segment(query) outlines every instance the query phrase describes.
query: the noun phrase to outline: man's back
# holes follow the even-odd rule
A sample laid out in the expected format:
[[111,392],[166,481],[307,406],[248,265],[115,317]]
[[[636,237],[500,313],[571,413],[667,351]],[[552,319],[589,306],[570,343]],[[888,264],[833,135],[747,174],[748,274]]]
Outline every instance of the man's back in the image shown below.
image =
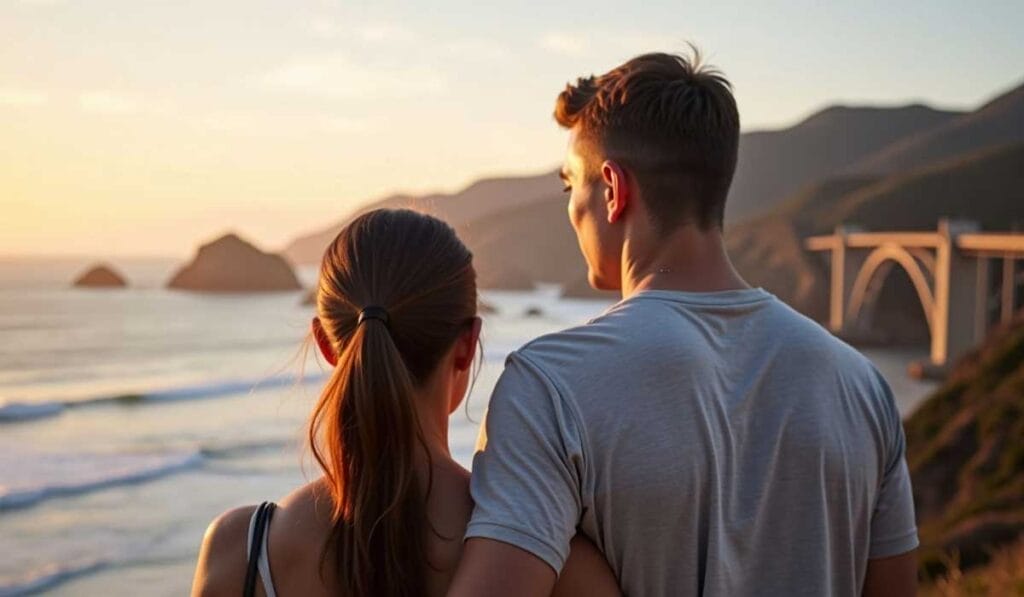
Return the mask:
[[473,495],[477,505],[466,536],[496,539],[524,548],[559,570],[576,527],[592,538],[607,557],[625,592],[632,595],[859,594],[868,559],[905,553],[917,545],[899,414],[884,382],[862,356],[762,290],[744,290],[705,294],[648,290],[633,296],[587,325],[540,338],[512,355],[493,397],[487,424],[488,444],[474,462]]

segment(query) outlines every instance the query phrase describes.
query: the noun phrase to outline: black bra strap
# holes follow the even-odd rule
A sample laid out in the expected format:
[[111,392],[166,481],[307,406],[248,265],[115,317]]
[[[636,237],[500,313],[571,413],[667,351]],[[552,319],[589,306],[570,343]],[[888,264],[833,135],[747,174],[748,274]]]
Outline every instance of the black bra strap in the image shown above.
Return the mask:
[[255,518],[252,541],[249,548],[247,568],[243,590],[243,597],[254,597],[256,581],[258,574],[258,563],[262,550],[263,536],[275,506],[274,502],[264,502],[259,505],[255,514]]

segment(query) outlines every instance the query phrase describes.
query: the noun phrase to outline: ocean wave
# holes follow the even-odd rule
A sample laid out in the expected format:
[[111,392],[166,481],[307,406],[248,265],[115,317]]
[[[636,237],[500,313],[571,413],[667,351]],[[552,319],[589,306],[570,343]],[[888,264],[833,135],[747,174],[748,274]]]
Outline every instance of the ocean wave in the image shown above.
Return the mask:
[[283,375],[256,379],[238,380],[230,380],[138,393],[133,393],[60,401],[48,401],[35,403],[21,402],[8,402],[0,403],[0,424],[27,422],[59,415],[70,409],[108,405],[132,405],[218,398],[246,393],[321,382],[327,378],[325,374],[305,375],[301,378],[291,375]]
[[0,597],[18,597],[32,594],[52,588],[74,578],[94,573],[111,566],[114,562],[100,558],[82,560],[75,562],[53,562],[31,571],[19,578],[5,579],[0,586]]
[[235,443],[206,446],[200,449],[200,453],[206,458],[214,460],[221,459],[229,459],[239,456],[262,452],[279,451],[283,450],[295,442],[282,439],[265,439],[267,440],[249,441]]
[[[140,483],[155,479],[198,466],[204,460],[200,450],[167,453],[87,454],[5,454],[0,457],[0,463],[5,471],[4,485],[0,485],[0,511],[25,508],[55,497],[81,494],[116,486]],[[19,483],[19,474],[24,480]]]
[[0,404],[0,423],[21,422],[59,415],[64,409],[67,404],[55,401],[48,402],[34,403],[13,402]]
[[165,452],[84,453],[0,453],[0,470],[5,471],[0,481],[0,512],[31,507],[51,498],[89,493],[119,486],[144,483],[200,467],[207,468],[213,465],[212,472],[224,470],[236,475],[236,470],[220,469],[216,467],[229,465],[229,461],[269,452],[282,452],[294,444],[294,439],[278,438],[233,442],[218,442],[193,449],[181,449]]
[[290,374],[256,379],[236,380],[229,380],[168,389],[136,394],[124,394],[64,402],[67,407],[78,407],[107,404],[133,404],[147,402],[168,402],[216,398],[309,383],[324,380],[324,375],[306,376],[300,379]]
[[220,397],[264,390],[281,388],[296,385],[300,383],[305,384],[321,381],[326,376],[306,376],[300,379],[291,375],[283,375],[255,380],[246,380],[226,381],[217,383],[159,391],[143,395],[142,400],[161,401],[168,401],[189,400]]

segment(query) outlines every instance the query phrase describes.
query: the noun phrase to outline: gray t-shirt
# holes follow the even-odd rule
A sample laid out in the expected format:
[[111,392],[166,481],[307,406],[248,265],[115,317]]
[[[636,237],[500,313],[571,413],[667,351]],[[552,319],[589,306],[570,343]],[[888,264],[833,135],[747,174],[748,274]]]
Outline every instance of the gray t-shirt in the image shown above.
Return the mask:
[[561,571],[578,528],[602,550],[626,593],[635,596],[680,595],[860,595],[868,559],[903,554],[918,546],[901,420],[886,382],[863,356],[762,289],[714,293],[644,291],[620,303],[588,324],[539,338],[510,355],[490,403],[481,442],[474,460],[471,487],[476,504],[466,536],[494,539],[521,547]]

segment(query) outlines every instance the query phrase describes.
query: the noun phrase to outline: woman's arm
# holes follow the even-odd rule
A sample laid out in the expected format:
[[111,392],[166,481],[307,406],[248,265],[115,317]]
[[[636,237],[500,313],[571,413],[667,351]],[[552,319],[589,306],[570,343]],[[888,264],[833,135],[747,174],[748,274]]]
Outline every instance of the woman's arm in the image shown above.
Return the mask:
[[618,597],[622,595],[617,581],[605,557],[592,542],[578,532],[571,542],[571,549],[569,557],[557,581],[552,593],[553,597],[565,597],[585,595],[589,597]]
[[466,541],[458,571],[448,592],[449,597],[488,595],[492,596],[553,595],[557,597],[572,597],[584,595],[588,597],[617,597],[621,595],[614,575],[604,557],[591,542],[578,533],[570,542],[570,554],[556,581],[554,569],[538,557],[514,545],[491,539],[471,538]]
[[917,592],[917,567],[916,550],[907,553],[890,557],[877,559],[869,559],[867,567],[863,593],[863,597],[914,597]]
[[243,592],[244,578],[247,562],[247,547],[248,525],[256,506],[246,506],[231,510],[222,514],[210,524],[203,538],[192,588],[192,597],[212,597],[227,596],[236,597]]

